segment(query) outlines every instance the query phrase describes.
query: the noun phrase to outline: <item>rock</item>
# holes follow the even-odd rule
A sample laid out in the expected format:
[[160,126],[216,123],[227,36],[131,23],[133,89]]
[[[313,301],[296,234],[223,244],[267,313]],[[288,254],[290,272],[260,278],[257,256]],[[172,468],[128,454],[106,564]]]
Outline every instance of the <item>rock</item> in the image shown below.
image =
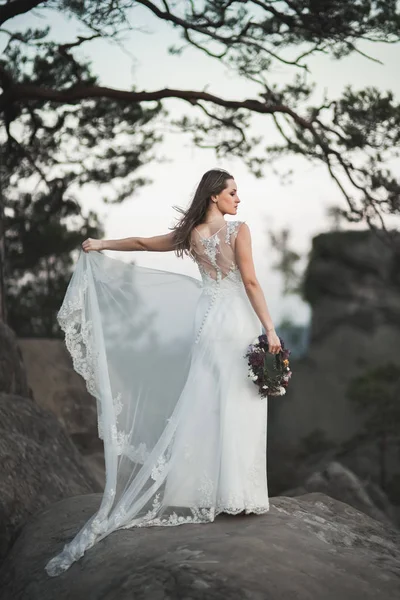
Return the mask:
[[83,456],[84,463],[87,470],[101,487],[101,489],[104,489],[106,481],[105,474],[105,470],[104,451],[102,450],[98,452],[92,452],[89,454]]
[[[360,478],[340,463],[334,461],[327,464],[320,470],[313,473],[306,479],[302,485],[294,489],[285,491],[283,495],[288,496],[297,496],[302,495],[308,492],[319,492],[341,501],[354,507],[373,518],[393,526],[394,512],[390,511],[389,504],[386,505],[386,511],[378,507],[374,502]],[[375,494],[377,494],[376,487]]]
[[393,245],[389,246],[370,230],[364,231],[345,231],[320,234],[314,238],[304,285],[304,294],[312,309],[308,354],[301,359],[292,361],[293,377],[287,396],[274,401],[274,420],[270,439],[291,443],[298,442],[315,429],[322,429],[333,442],[342,442],[358,431],[363,420],[362,416],[356,413],[346,397],[346,391],[349,381],[366,370],[397,356],[400,343],[400,285],[399,256],[394,243],[400,247],[400,233],[393,232]]
[[158,527],[117,531],[89,549],[82,559],[59,577],[49,578],[44,569],[45,564],[82,525],[98,507],[100,499],[98,495],[70,498],[49,507],[33,518],[24,529],[0,571],[0,587],[3,591],[2,600],[88,600],[132,600],[184,599],[221,600],[318,600],[386,600],[395,599],[400,591],[400,539],[398,533],[344,503],[315,492],[299,498],[276,497],[271,500],[271,510],[265,515],[233,516],[221,515],[211,524]]
[[388,496],[379,486],[371,481],[363,481],[364,489],[371,499],[375,506],[383,512],[390,518],[393,523],[397,523],[400,528],[400,518],[399,507],[394,507],[389,500]]
[[[383,241],[373,231],[345,231],[325,233],[315,237],[305,278],[304,293],[312,309],[308,352],[303,358],[291,361],[293,376],[286,397],[271,398],[269,408],[268,450],[279,482],[279,472],[284,468],[286,482],[295,479],[301,461],[294,461],[291,473],[289,463],[281,464],[280,447],[288,445],[295,454],[295,448],[301,449],[305,441],[316,432],[324,434],[328,443],[338,446],[350,442],[363,431],[365,415],[357,412],[347,396],[349,382],[369,369],[398,358],[400,342],[400,278],[399,259],[400,233],[394,232],[391,246]],[[365,477],[368,470],[373,482],[379,483],[379,451],[372,448],[365,469],[358,468],[364,451],[357,452],[358,443],[346,456],[346,462],[353,471]],[[399,473],[398,451],[394,443],[386,454],[388,479]],[[286,487],[274,488],[274,494],[281,493]],[[390,497],[393,503],[400,503],[400,497]],[[357,461],[352,460],[352,454],[357,454]]]
[[52,411],[72,438],[77,437],[83,445],[85,436],[90,437],[97,436],[96,400],[87,392],[84,379],[73,370],[72,361],[63,340],[53,339],[19,338],[18,342],[21,350],[26,368],[29,384],[33,391],[36,402],[43,408]]
[[11,393],[31,398],[32,394],[28,386],[23,358],[14,333],[6,324],[0,321],[0,392]]
[[373,332],[383,324],[391,325],[400,329],[400,274],[398,266],[400,247],[400,232],[391,231],[391,244],[371,230],[364,231],[338,231],[320,234],[314,237],[311,256],[306,273],[304,288],[305,298],[313,308],[311,332],[311,340],[316,341],[330,335],[337,326],[348,324],[351,328],[368,334]]
[[5,555],[21,528],[28,518],[40,509],[66,497],[101,490],[96,481],[87,471],[82,457],[62,427],[51,413],[40,408],[32,400],[15,395],[1,393],[0,398],[0,561]]
[[38,405],[47,410],[51,411],[58,419],[82,454],[89,469],[93,466],[92,475],[97,481],[99,485],[103,487],[105,478],[103,445],[98,436],[97,423],[96,400],[87,392],[85,380],[73,370],[71,357],[67,350],[63,340],[51,339],[20,338],[19,343],[26,367],[28,381]]

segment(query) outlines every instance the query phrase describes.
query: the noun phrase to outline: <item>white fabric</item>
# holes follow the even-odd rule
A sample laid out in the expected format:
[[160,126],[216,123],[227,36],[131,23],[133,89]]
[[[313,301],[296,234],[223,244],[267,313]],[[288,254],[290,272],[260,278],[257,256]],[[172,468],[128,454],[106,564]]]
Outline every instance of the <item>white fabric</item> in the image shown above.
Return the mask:
[[209,522],[219,513],[266,512],[269,508],[266,467],[267,401],[258,397],[257,388],[247,376],[247,365],[244,354],[248,345],[261,331],[261,325],[248,300],[235,260],[235,240],[241,222],[228,222],[206,238],[197,231],[192,232],[192,256],[199,266],[202,282],[185,275],[139,267],[95,252],[81,253],[58,316],[75,369],[86,381],[88,390],[97,399],[99,435],[104,440],[106,483],[100,508],[61,552],[47,563],[46,572],[53,577],[64,571],[89,548],[113,531],[122,528]]

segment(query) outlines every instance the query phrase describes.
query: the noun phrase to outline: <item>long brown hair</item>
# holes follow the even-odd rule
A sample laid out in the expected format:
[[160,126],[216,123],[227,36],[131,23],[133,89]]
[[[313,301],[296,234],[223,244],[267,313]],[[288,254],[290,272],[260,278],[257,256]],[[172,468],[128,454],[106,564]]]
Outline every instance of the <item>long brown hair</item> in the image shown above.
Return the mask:
[[175,226],[171,228],[174,233],[175,241],[175,251],[177,255],[181,257],[189,252],[190,248],[190,238],[193,228],[204,222],[211,197],[217,195],[227,187],[227,181],[234,178],[231,174],[222,169],[213,169],[206,172],[202,177],[193,197],[191,204],[186,210],[176,206],[174,208],[183,215]]

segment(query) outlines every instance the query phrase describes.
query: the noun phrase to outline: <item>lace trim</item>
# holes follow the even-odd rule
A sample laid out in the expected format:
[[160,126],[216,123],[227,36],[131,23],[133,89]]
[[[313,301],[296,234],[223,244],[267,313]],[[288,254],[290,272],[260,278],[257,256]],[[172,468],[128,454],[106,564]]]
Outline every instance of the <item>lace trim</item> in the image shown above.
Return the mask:
[[[223,228],[226,228],[225,237],[225,242],[231,246],[232,236],[233,234],[235,240],[242,221],[228,221],[223,227],[209,237],[203,237],[197,229],[195,228],[199,236],[201,243],[208,258],[217,271],[219,270],[217,262],[217,254],[219,250],[220,242],[219,234]],[[233,267],[237,266],[233,262]]]
[[239,229],[242,222],[238,221],[228,221],[227,224],[226,235],[225,239],[226,243],[231,243],[231,238],[232,234],[234,234],[234,238],[235,240]]
[[218,248],[220,241],[217,235],[218,231],[213,235],[207,238],[202,237],[198,231],[200,238],[201,244],[203,245],[205,253],[214,267],[217,269],[218,268],[217,264],[216,259]]
[[[267,423],[260,433],[254,452],[254,460],[247,471],[243,493],[236,494],[220,495],[208,473],[204,471],[199,478],[196,490],[196,504],[185,508],[190,511],[190,515],[179,514],[175,511],[164,517],[161,512],[169,506],[163,505],[163,495],[158,490],[168,476],[170,469],[172,452],[177,423],[172,422],[173,432],[168,445],[159,456],[151,472],[151,478],[157,487],[155,488],[151,507],[146,514],[135,519],[122,527],[128,529],[132,527],[173,526],[187,523],[200,523],[213,521],[219,513],[237,514],[241,512],[259,514],[269,511],[269,502],[266,475],[266,454],[265,439]],[[184,458],[190,463],[194,461],[193,449],[189,443],[184,446],[183,451]]]
[[146,515],[143,521],[136,524],[129,524],[123,527],[125,529],[136,527],[140,528],[158,526],[175,526],[183,524],[199,524],[207,522],[213,522],[218,515],[224,513],[233,515],[237,515],[243,512],[247,515],[250,514],[256,514],[258,515],[267,513],[270,509],[269,501],[263,506],[248,505],[235,507],[230,505],[228,506],[219,505],[215,507],[203,508],[190,507],[191,515],[189,516],[179,515],[175,512],[165,518],[156,517],[155,515],[159,512],[162,506],[159,493],[157,494],[153,502],[152,509]]
[[220,507],[216,512],[216,514],[226,513],[236,515],[244,511],[246,515],[247,514],[263,514],[267,513],[270,509],[269,503],[264,506],[244,507],[246,508],[241,507],[237,508],[227,507]]
[[72,358],[74,369],[85,379],[88,391],[94,396],[98,397],[98,391],[96,386],[95,375],[98,357],[98,353],[95,352],[94,347],[92,331],[93,323],[89,320],[85,320],[83,312],[84,298],[88,285],[88,278],[87,273],[83,273],[83,285],[79,288],[77,296],[71,300],[65,300],[60,310],[57,315],[58,322],[65,335],[65,340],[66,346]]
[[[232,261],[229,274],[222,278],[222,274],[217,262],[217,254],[219,250],[220,240],[217,234],[222,230],[220,230],[211,236],[206,238],[202,237],[199,232],[200,241],[204,248],[205,253],[209,259],[216,271],[216,278],[212,277],[203,266],[202,263],[197,261],[195,255],[192,256],[198,266],[203,282],[205,293],[212,295],[214,292],[214,288],[218,283],[218,276],[222,282],[224,280],[229,280],[233,283],[242,284],[239,270],[235,262]],[[230,221],[226,223],[225,242],[230,245],[237,235],[239,229],[242,222],[238,221]]]
[[96,346],[93,336],[93,322],[85,318],[84,304],[88,286],[88,275],[85,271],[82,278],[82,284],[77,290],[76,296],[69,300],[65,299],[57,315],[58,322],[65,335],[65,343],[72,359],[74,370],[84,378],[88,392],[97,399],[97,421],[99,438],[112,444],[118,455],[124,454],[133,461],[139,463],[144,463],[149,454],[146,444],[142,443],[135,447],[130,443],[130,435],[118,428],[118,416],[121,415],[123,409],[122,396],[120,392],[112,399],[114,409],[115,423],[109,430],[105,431],[100,397],[96,382],[96,373],[98,372],[99,352],[95,350]]
[[[242,512],[260,514],[268,512],[270,507],[266,488],[266,496],[263,504],[252,501],[251,495],[258,496],[263,493],[261,489],[261,484],[266,478],[266,467],[265,428],[260,434],[255,451],[256,459],[247,472],[247,483],[244,494],[230,494],[225,498],[220,497],[214,505],[215,491],[213,480],[204,472],[200,478],[197,489],[198,497],[195,506],[187,507],[191,515],[178,515],[175,511],[165,517],[158,516],[164,508],[160,491],[154,495],[152,505],[148,512],[143,516],[122,527],[122,528],[160,526],[174,526],[182,524],[210,522],[220,513],[226,513],[234,515]],[[166,478],[169,471],[171,451],[173,444],[173,439],[167,449],[161,454],[152,470],[151,477],[159,486]],[[185,460],[193,461],[193,450],[188,443],[183,449]]]

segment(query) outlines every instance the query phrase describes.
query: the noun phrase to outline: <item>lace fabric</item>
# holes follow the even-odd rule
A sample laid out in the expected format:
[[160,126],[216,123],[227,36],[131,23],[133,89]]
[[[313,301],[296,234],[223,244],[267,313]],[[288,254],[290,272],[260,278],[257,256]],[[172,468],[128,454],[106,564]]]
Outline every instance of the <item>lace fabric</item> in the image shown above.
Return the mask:
[[210,234],[206,236],[202,235],[198,228],[194,228],[191,234],[191,253],[192,257],[198,265],[201,274],[203,278],[207,277],[212,280],[217,281],[218,279],[222,280],[233,272],[236,272],[240,276],[235,259],[235,248],[236,238],[242,222],[238,221],[230,221],[221,226],[220,222],[216,225],[209,227]]
[[243,355],[248,344],[261,330],[260,324],[247,298],[235,260],[235,241],[241,222],[228,222],[208,237],[192,231],[192,256],[198,265],[202,282],[183,275],[139,267],[98,253],[81,253],[58,316],[75,369],[85,380],[89,391],[97,400],[99,433],[104,441],[106,472],[106,486],[99,510],[46,566],[47,573],[53,577],[64,571],[93,545],[117,529],[210,522],[221,512],[236,514],[242,511],[260,514],[269,510],[266,468],[267,401],[260,400],[254,385],[247,377],[247,367]]

